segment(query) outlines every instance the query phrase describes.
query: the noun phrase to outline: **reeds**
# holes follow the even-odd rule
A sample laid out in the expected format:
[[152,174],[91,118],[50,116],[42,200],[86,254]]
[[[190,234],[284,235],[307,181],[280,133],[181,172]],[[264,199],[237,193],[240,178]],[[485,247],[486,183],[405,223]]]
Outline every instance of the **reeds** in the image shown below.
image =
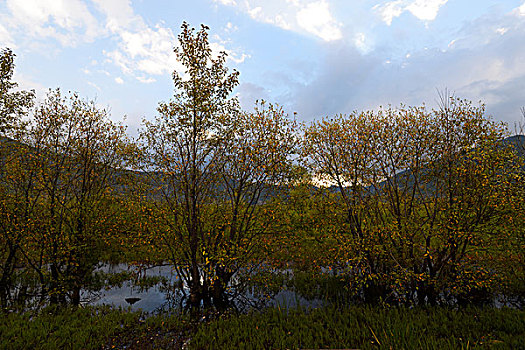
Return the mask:
[[517,309],[476,308],[456,309],[437,307],[418,308],[365,306],[332,306],[315,309],[296,308],[292,309],[270,308],[262,312],[253,311],[247,314],[229,314],[218,317],[196,319],[184,314],[149,315],[106,307],[66,308],[46,308],[38,312],[0,313],[0,349],[109,349],[113,348],[148,349],[181,348],[186,343],[190,349],[324,349],[336,348],[363,349],[383,348],[390,349],[460,349],[473,347],[507,349],[523,349],[525,334],[525,312]]
[[523,347],[525,336],[525,315],[523,311],[512,309],[479,309],[473,308],[458,310],[443,308],[394,308],[386,309],[378,307],[358,306],[341,308],[333,306],[309,310],[304,309],[286,310],[275,308],[269,309],[263,313],[252,313],[247,315],[219,319],[200,327],[190,342],[190,349],[289,349],[349,348],[370,349],[378,347],[396,349],[457,349],[475,347],[519,349]]

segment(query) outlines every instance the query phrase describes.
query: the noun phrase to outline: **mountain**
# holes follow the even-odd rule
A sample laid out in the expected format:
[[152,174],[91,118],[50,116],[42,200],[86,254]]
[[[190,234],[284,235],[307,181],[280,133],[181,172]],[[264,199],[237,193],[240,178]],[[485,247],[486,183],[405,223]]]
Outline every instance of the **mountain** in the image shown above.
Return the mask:
[[[130,183],[136,183],[148,184],[152,187],[156,182],[158,186],[158,180],[154,182],[154,178],[160,177],[160,174],[148,173],[139,171],[123,170],[122,169],[115,172],[115,178],[128,178],[127,185],[119,184],[115,183],[115,190],[118,192],[125,192]],[[525,135],[514,135],[501,141],[501,146],[510,146],[522,160],[522,167],[525,172]],[[12,139],[4,137],[0,137],[0,167],[5,160],[7,150],[8,153],[10,147],[18,147],[22,146],[27,147]],[[403,187],[410,188],[414,183],[414,177],[411,170],[409,169],[397,173],[390,181],[394,181],[399,184],[403,184]],[[384,180],[377,185],[377,187],[369,186],[365,189],[370,193],[373,193],[387,185],[388,180]],[[160,196],[161,188],[157,188],[156,193],[150,193],[149,197],[154,198]],[[420,176],[425,176],[429,175],[429,168],[420,170]],[[336,193],[340,191],[337,186],[328,187],[328,191]],[[270,197],[274,192],[276,196],[280,191],[277,189],[270,190]],[[168,190],[165,184],[163,189]]]
[[[372,185],[365,187],[365,191],[371,194],[375,193],[379,190],[385,189],[389,182],[389,181],[397,184],[405,189],[410,190],[415,183],[415,179],[412,170],[408,169],[397,172],[392,178],[384,180],[375,185]],[[525,173],[525,135],[515,135],[506,138],[500,141],[502,147],[510,147],[518,156],[522,163],[521,167]],[[418,177],[422,178],[427,177],[427,182],[425,190],[429,192],[433,191],[432,181],[428,181],[428,177],[432,176],[430,173],[430,166],[420,168]],[[327,188],[329,192],[336,193],[340,192],[339,186],[333,185]],[[349,190],[348,186],[346,189]]]

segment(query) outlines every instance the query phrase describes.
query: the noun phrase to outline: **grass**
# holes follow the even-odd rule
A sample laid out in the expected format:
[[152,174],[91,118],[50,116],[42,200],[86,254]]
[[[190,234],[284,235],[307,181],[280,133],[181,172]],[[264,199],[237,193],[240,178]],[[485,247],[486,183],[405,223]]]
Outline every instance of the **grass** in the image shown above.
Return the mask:
[[154,316],[146,318],[144,314],[106,307],[66,308],[60,309],[49,307],[37,313],[26,312],[22,314],[14,313],[0,314],[0,349],[87,349],[116,348],[139,349],[180,348],[187,337],[192,324],[187,317],[182,317],[175,315]]
[[458,311],[444,308],[407,309],[403,308],[386,309],[360,306],[341,308],[331,306],[326,308],[309,310],[300,309],[288,311],[277,309],[270,309],[263,313],[255,313],[234,317],[225,317],[203,325],[197,331],[189,343],[191,349],[291,349],[348,348],[371,349],[379,347],[397,349],[458,349],[474,347],[489,348],[516,349],[524,348],[525,332],[525,315],[523,311],[511,309],[481,309],[473,308]]
[[418,308],[386,308],[367,306],[329,306],[317,309],[287,309],[271,308],[264,311],[238,315],[233,314],[205,318],[179,314],[147,316],[141,313],[106,307],[64,308],[46,308],[39,312],[13,313],[0,313],[0,349],[153,349],[180,348],[186,343],[190,349],[291,349],[348,348],[371,349],[379,348],[406,349],[465,349],[470,348],[523,349],[525,342],[525,312],[516,309],[470,308],[457,310],[440,307]]

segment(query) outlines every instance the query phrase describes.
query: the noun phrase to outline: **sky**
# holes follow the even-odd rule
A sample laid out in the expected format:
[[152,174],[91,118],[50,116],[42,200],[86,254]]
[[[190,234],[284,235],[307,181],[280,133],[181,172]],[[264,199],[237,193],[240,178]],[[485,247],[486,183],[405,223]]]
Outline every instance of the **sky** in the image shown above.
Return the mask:
[[74,91],[111,111],[111,118],[116,121],[125,120],[131,134],[135,134],[143,119],[154,119],[159,101],[169,101],[173,94],[172,72],[183,71],[173,52],[183,20],[197,28],[204,24],[210,27],[210,42],[214,52],[227,51],[227,67],[240,71],[240,83],[234,92],[245,110],[253,109],[255,101],[263,99],[280,105],[291,115],[296,111],[298,120],[307,122],[325,117],[388,106],[406,105],[436,107],[440,92],[447,90],[456,96],[486,105],[487,114],[512,126],[521,119],[520,107],[525,106],[525,0],[130,0],[0,0],[0,48],[10,47],[16,55],[14,79],[22,89],[35,89],[40,100],[44,98],[48,89],[60,87],[64,91]]

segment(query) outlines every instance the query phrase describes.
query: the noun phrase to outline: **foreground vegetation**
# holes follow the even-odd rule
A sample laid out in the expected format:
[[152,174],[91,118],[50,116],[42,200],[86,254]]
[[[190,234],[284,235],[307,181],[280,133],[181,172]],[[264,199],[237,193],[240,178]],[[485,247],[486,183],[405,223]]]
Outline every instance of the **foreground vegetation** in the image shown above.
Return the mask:
[[216,320],[199,328],[190,343],[195,349],[281,349],[308,348],[312,349],[327,348],[354,348],[365,349],[381,347],[397,349],[455,349],[479,346],[509,348],[519,348],[525,335],[525,315],[521,311],[506,309],[475,309],[455,310],[443,308],[418,308],[414,309],[398,308],[357,307],[341,308],[333,306],[311,310],[291,310],[271,309],[263,313]]
[[349,306],[345,307],[332,306],[313,310],[303,309],[290,310],[271,308],[262,313],[251,313],[247,315],[233,315],[211,316],[212,320],[193,319],[188,315],[160,315],[147,317],[141,314],[111,309],[107,307],[63,309],[46,308],[37,313],[10,314],[0,319],[0,349],[107,349],[116,348],[139,349],[180,348],[185,344],[190,349],[250,349],[349,348],[370,349],[382,347],[398,349],[443,349],[478,348],[518,349],[522,347],[525,334],[525,315],[521,311],[513,309],[469,308],[459,310],[437,307],[411,309]]
[[64,308],[48,307],[37,312],[17,313],[4,314],[0,322],[0,349],[79,349],[122,348],[126,347],[139,349],[146,348],[180,348],[192,327],[187,319],[177,317],[146,317],[142,314],[113,309],[109,307]]

